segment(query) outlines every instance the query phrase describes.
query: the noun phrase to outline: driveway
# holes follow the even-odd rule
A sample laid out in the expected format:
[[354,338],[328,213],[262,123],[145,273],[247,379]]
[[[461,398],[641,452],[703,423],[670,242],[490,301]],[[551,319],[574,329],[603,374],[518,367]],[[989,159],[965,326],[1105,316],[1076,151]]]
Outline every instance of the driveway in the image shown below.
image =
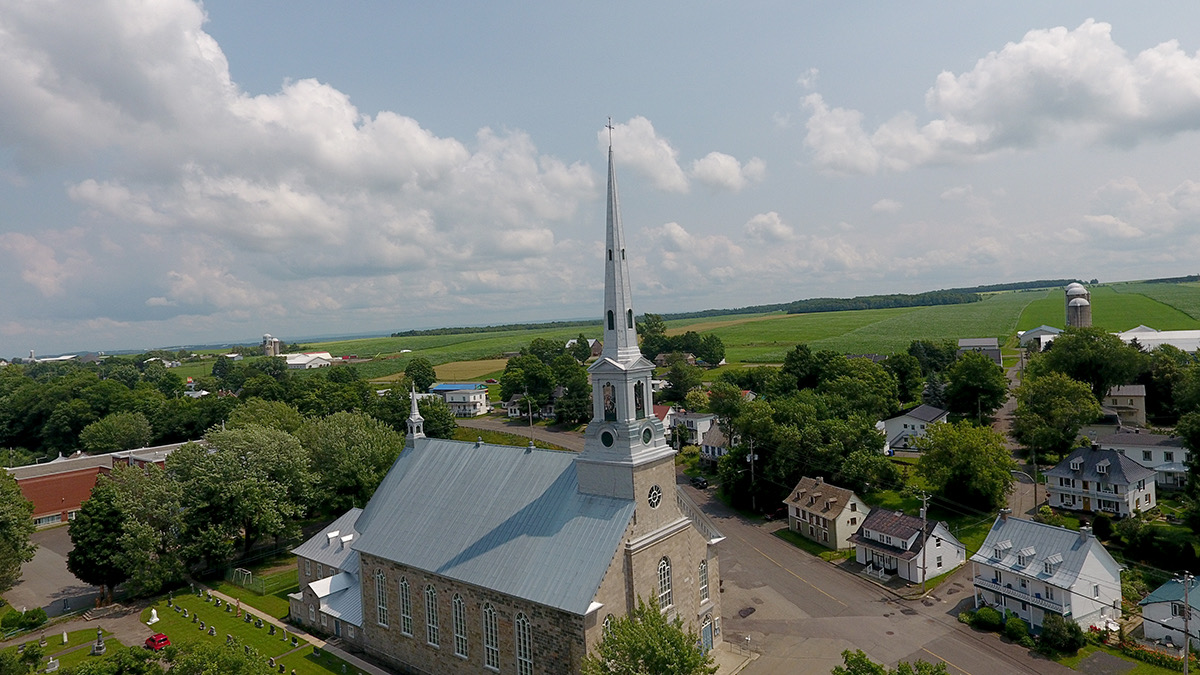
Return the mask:
[[[66,557],[72,547],[67,526],[59,526],[35,532],[30,539],[39,546],[33,561],[23,564],[21,579],[4,597],[17,610],[43,607],[50,616],[56,616],[70,610],[93,606],[100,593],[97,587],[84,584],[68,571]],[[64,609],[64,599],[69,605]]]

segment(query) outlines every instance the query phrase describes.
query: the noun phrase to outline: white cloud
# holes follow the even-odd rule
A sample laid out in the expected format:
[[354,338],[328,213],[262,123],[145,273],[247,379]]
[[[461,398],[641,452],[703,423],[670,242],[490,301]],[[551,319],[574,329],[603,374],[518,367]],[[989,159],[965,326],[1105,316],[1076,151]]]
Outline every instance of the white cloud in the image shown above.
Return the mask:
[[678,151],[665,139],[658,136],[651,122],[643,116],[635,116],[626,123],[616,123],[611,130],[602,128],[596,135],[601,148],[608,148],[610,130],[614,153],[618,166],[626,165],[649,178],[657,189],[668,192],[686,193],[689,189],[688,181],[678,162]]
[[874,203],[871,208],[873,212],[880,213],[894,214],[899,212],[903,208],[903,204],[899,201],[888,198],[883,198]]
[[13,265],[20,269],[20,278],[36,289],[45,298],[64,294],[67,281],[79,274],[83,266],[89,262],[90,256],[84,251],[74,246],[71,240],[76,233],[54,233],[48,237],[49,243],[27,234],[11,232],[0,235],[0,251],[7,252]]
[[748,238],[754,241],[763,242],[777,242],[790,241],[795,238],[795,233],[792,227],[783,222],[778,213],[774,211],[756,215],[747,222],[743,228]]
[[744,166],[734,157],[720,152],[710,152],[707,156],[692,162],[690,173],[697,180],[711,187],[737,192],[744,188],[749,181],[761,181],[765,176],[765,163],[757,157],[748,160]]
[[810,112],[806,142],[818,167],[830,173],[874,173],[882,169],[900,171],[924,164],[958,162],[984,158],[999,152],[1035,147],[1062,140],[1130,145],[1200,128],[1200,55],[1187,55],[1173,39],[1131,56],[1112,40],[1111,25],[1089,19],[1073,31],[1063,27],[1029,31],[1019,42],[1011,43],[979,60],[971,70],[958,75],[942,72],[924,98],[932,119],[921,126],[913,115],[902,112],[870,132],[863,129],[863,114],[851,109],[830,108],[818,93],[805,97],[805,108]]
[[819,74],[819,70],[815,67],[809,67],[797,80],[797,84],[806,89],[811,89],[815,87]]

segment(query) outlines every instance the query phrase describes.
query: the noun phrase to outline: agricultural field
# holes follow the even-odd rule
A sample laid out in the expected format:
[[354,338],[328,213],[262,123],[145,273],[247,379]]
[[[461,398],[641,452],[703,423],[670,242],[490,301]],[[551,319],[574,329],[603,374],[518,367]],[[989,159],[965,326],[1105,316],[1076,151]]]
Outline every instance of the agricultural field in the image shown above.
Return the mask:
[[[1200,286],[1188,284],[1116,284],[1091,286],[1092,325],[1113,332],[1124,331],[1142,324],[1161,330],[1177,330],[1200,329],[1200,321],[1166,300],[1171,300],[1200,313]],[[1019,330],[1028,330],[1044,324],[1059,327],[1065,324],[1065,299],[1061,288],[1046,292],[1045,297],[1029,305],[1022,314],[1018,323]],[[1158,299],[1146,296],[1146,290],[1159,293]],[[1173,289],[1164,292],[1158,289]]]

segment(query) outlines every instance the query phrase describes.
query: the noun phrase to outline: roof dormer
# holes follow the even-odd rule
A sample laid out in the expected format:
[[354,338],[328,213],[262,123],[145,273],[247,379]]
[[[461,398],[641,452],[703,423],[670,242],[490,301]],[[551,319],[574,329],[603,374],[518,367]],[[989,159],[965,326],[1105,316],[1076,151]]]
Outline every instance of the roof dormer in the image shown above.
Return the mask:
[[1005,556],[1012,547],[1012,542],[1009,540],[1004,540],[996,544],[993,551],[993,558],[999,559]]
[[1107,474],[1110,463],[1109,459],[1104,459],[1096,464],[1096,471],[1101,474]]
[[1056,573],[1058,567],[1063,561],[1062,555],[1056,553],[1046,558],[1043,562],[1043,572],[1047,575],[1052,575]]
[[1018,566],[1025,567],[1029,565],[1034,559],[1036,552],[1034,547],[1030,546],[1022,549],[1017,553],[1018,559]]
[[1070,461],[1070,469],[1073,471],[1081,471],[1083,464],[1083,460],[1080,456],[1075,458]]

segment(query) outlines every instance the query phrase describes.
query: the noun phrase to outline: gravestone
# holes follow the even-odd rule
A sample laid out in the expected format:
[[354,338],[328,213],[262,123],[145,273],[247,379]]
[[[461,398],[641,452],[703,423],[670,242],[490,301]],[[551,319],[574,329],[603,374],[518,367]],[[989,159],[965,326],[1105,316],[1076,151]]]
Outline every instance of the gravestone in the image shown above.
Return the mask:
[[186,618],[190,615],[187,609],[183,607],[182,611],[182,615],[185,619]]
[[57,672],[59,668],[59,661],[52,656],[51,655],[48,659],[47,667],[43,672],[49,673],[52,672]]
[[158,622],[159,620],[156,609],[152,608],[151,613],[150,619],[147,623],[147,625],[152,625]]
[[244,623],[250,623],[252,619],[251,615],[247,613],[244,616]]
[[62,635],[62,644],[67,644],[68,642],[68,634],[65,630]]
[[270,624],[269,627],[268,634],[272,636],[276,634],[276,628],[274,624]]
[[219,607],[222,605],[222,601],[219,597],[214,600],[214,607]]
[[209,626],[208,631],[208,635],[213,636],[215,636],[215,626]]
[[204,630],[206,629],[206,625],[204,621],[200,621],[199,624],[199,630],[203,631]]
[[255,627],[259,629],[263,627],[264,623],[261,619],[257,619],[255,622]]
[[228,645],[232,644],[233,640],[233,636],[231,634],[227,634],[226,637],[226,645]]
[[298,641],[297,637],[293,635],[291,638],[291,643],[294,648],[298,645]]
[[92,646],[91,653],[93,655],[104,655],[106,652],[106,646],[103,637],[103,630],[100,628],[97,629],[97,642]]
[[275,659],[274,657],[270,657],[269,660],[269,667],[274,668],[275,668],[276,664]]
[[278,668],[281,675],[285,672],[285,668],[283,664],[279,664]]
[[211,602],[213,597],[211,593],[211,592],[206,591],[205,594],[205,602]]
[[39,640],[39,647],[43,647],[43,648],[47,646],[47,641],[43,632]]
[[197,623],[198,619],[198,614],[193,614],[192,617],[192,622],[190,623]]
[[250,654],[250,646],[248,645],[243,645],[244,647],[244,651],[247,656]]
[[227,603],[226,602],[225,608],[225,612],[229,613],[233,611],[233,606]]
[[173,606],[173,598],[171,594],[168,595],[167,603],[168,607]]

